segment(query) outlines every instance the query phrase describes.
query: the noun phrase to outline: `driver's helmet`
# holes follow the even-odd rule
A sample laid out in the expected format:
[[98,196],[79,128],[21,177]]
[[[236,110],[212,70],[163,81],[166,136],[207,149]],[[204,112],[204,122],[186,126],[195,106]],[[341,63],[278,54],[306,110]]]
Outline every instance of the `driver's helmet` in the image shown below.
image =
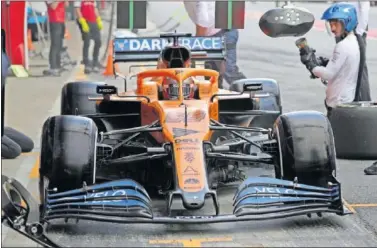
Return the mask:
[[332,5],[324,11],[324,12],[321,19],[326,21],[326,27],[329,34],[331,35],[330,21],[339,21],[342,23],[343,27],[343,31],[342,36],[344,36],[354,30],[355,30],[358,24],[357,13],[355,8],[354,5],[348,3],[342,2],[340,3],[336,3]]
[[[177,81],[176,80],[169,77],[166,77],[163,81],[163,96],[165,100],[178,100],[179,96],[179,85]],[[183,81],[183,84],[182,88],[184,99],[193,99],[194,97],[195,88],[195,84],[192,78],[188,78]]]

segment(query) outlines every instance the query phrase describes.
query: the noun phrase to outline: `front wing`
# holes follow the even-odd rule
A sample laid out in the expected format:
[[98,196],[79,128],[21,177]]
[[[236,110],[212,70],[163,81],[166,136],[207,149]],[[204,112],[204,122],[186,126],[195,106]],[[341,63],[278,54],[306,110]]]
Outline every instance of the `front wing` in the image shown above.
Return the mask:
[[44,208],[42,219],[46,221],[59,218],[70,218],[119,223],[155,223],[164,224],[193,223],[191,224],[260,220],[275,219],[302,215],[321,214],[326,212],[344,215],[352,213],[342,203],[340,184],[334,180],[326,187],[316,187],[273,178],[261,177],[252,177],[245,180],[238,188],[233,200],[233,213],[224,215],[184,216],[170,216],[162,217],[154,215],[152,202],[145,189],[135,181],[127,179],[110,182],[60,193],[48,193],[45,199]]

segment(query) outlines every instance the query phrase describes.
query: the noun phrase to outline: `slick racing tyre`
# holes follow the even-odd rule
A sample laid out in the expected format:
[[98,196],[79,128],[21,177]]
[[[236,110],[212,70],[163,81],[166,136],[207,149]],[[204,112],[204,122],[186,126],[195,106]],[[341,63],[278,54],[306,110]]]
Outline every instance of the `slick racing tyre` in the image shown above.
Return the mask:
[[95,82],[71,82],[64,85],[61,94],[61,115],[75,115],[94,114],[98,112],[96,101],[92,101],[88,99],[88,97],[103,96],[96,93],[96,88],[98,85],[102,85],[105,83]]
[[332,129],[328,119],[322,113],[313,111],[301,111],[284,114],[278,117],[273,129],[273,138],[277,140],[278,150],[275,165],[275,174],[276,178],[292,181],[297,177],[299,183],[325,187],[332,176],[335,176],[336,170],[336,165],[335,148]]
[[4,134],[1,138],[1,158],[4,159],[14,159],[21,155],[22,151],[22,149],[19,144],[18,144],[13,140],[7,136],[5,135]]
[[95,183],[96,161],[96,152],[97,128],[94,122],[89,118],[78,116],[66,115],[68,116],[54,116],[47,119],[43,126],[41,144],[40,171],[40,195],[44,197],[44,188],[50,189],[57,188],[57,192],[67,191],[68,190],[82,188],[84,181],[87,185],[91,185]]
[[[255,116],[252,120],[249,126],[251,127],[272,128],[274,123],[277,118],[282,112],[280,92],[279,86],[276,80],[263,78],[254,78],[252,79],[243,79],[235,81],[231,84],[229,89],[232,91],[242,92],[243,90],[244,83],[249,82],[262,83],[263,89],[255,92],[256,96],[254,98],[258,99],[256,106],[253,107],[256,110],[279,111],[279,114],[270,114],[258,116]],[[259,94],[262,97],[258,97]]]
[[5,136],[6,136],[18,144],[21,148],[21,152],[27,153],[32,151],[34,148],[34,143],[29,137],[17,130],[13,128],[9,127],[4,127],[4,132]]
[[353,103],[343,104],[339,105],[332,109],[329,118],[334,134],[337,158],[344,159],[377,160],[377,102],[355,102]]

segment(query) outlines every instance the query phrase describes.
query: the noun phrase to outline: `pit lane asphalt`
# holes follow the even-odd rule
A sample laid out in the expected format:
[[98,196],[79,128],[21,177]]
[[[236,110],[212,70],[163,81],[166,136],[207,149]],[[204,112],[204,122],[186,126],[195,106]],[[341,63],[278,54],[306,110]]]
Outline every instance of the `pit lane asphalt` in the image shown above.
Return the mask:
[[[77,225],[71,220],[67,225],[60,221],[54,222],[55,226],[48,231],[52,239],[65,245],[78,247],[89,246],[140,246],[178,246],[193,247],[197,246],[240,247],[260,247],[279,246],[296,247],[317,246],[338,247],[351,246],[372,247],[377,245],[377,181],[375,176],[365,176],[363,170],[372,161],[358,161],[338,160],[338,178],[342,183],[343,198],[351,205],[355,212],[352,216],[342,217],[325,214],[323,218],[314,217],[310,220],[304,216],[286,219],[258,222],[231,223],[196,225],[123,225],[82,221]],[[271,77],[277,79],[280,83],[284,112],[299,110],[312,110],[325,111],[323,106],[324,88],[318,80],[311,80],[306,70],[299,61],[298,52],[294,44],[295,38],[286,38],[274,39],[264,36],[259,29],[256,18],[267,9],[274,7],[274,3],[259,3],[255,4],[247,3],[248,14],[245,30],[240,30],[239,55],[239,65],[242,71],[249,77]],[[164,22],[160,17],[162,12],[166,16],[174,16],[182,22],[177,31],[193,32],[193,25],[185,17],[182,4],[175,2],[156,2],[150,4],[150,17],[158,26]],[[330,55],[334,44],[333,39],[327,36],[318,23],[318,28],[309,32],[306,36],[310,45],[317,49],[317,54]],[[377,41],[370,39],[368,43],[368,63],[373,99],[377,99],[377,86],[376,82],[377,74]],[[220,194],[222,212],[232,212],[231,201],[233,192]],[[318,17],[327,4],[298,4],[307,7]],[[15,235],[9,235],[2,244],[15,246],[20,245],[20,237]],[[73,78],[87,80],[105,80],[102,76],[90,75],[86,77],[79,72]],[[260,168],[251,169],[249,174],[256,175],[264,175],[273,173],[270,169]],[[377,28],[377,9],[372,7],[370,28]],[[32,178],[29,187],[33,193],[37,192],[36,180]],[[58,114],[59,103],[51,109],[51,114]],[[47,105],[51,105],[54,101],[48,99]],[[127,70],[125,65],[120,68]],[[115,83],[120,86],[122,82]],[[112,79],[107,81],[116,82]]]

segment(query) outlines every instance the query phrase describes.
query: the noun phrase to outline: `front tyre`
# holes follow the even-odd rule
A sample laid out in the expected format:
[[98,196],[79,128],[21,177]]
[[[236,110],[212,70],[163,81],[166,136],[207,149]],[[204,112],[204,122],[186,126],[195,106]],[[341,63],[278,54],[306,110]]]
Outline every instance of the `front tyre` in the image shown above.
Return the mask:
[[313,111],[299,111],[281,115],[277,120],[273,129],[273,137],[277,140],[279,151],[276,158],[275,169],[275,174],[276,178],[292,181],[297,177],[299,183],[318,186],[326,187],[328,183],[336,172],[336,154],[333,133],[331,126],[326,116],[319,112]]
[[250,122],[249,126],[251,127],[272,128],[274,123],[278,117],[282,112],[281,98],[279,85],[277,81],[273,79],[265,78],[250,78],[248,79],[243,79],[235,81],[231,84],[229,89],[232,91],[243,92],[243,87],[245,83],[251,84],[253,83],[258,84],[262,83],[263,90],[258,91],[254,91],[255,95],[252,97],[255,99],[253,109],[256,110],[273,111],[280,112],[277,114],[267,114],[258,116],[254,116]]
[[40,192],[42,203],[44,200],[44,188],[51,190],[57,187],[57,192],[61,192],[69,190],[81,188],[84,182],[88,185],[95,184],[96,164],[96,154],[97,128],[94,122],[89,118],[78,116],[66,115],[68,116],[54,116],[47,119],[43,126],[41,144],[40,171]]

